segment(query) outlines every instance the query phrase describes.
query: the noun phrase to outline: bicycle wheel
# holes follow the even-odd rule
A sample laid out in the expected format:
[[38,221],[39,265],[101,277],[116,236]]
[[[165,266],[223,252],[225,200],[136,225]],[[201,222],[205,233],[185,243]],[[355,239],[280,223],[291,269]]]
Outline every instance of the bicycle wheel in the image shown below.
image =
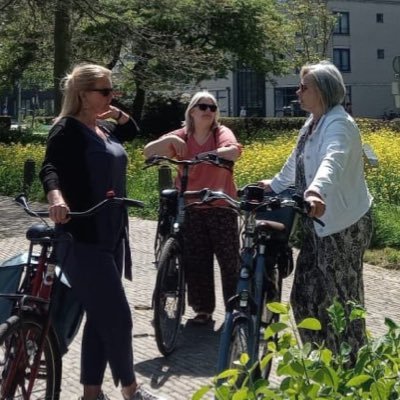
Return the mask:
[[154,302],[154,321],[155,335],[158,348],[161,353],[166,356],[170,354],[175,348],[184,308],[185,288],[184,272],[183,268],[181,251],[179,244],[175,238],[170,238],[165,242],[160,255],[156,284],[153,296]]
[[[249,346],[249,341],[251,333],[249,328],[249,324],[247,320],[243,319],[240,319],[236,321],[235,320],[232,330],[231,340],[229,350],[228,363],[227,368],[237,368],[237,365],[235,365],[235,361],[238,361],[243,353],[247,353],[249,355],[250,351]],[[246,376],[246,373],[240,373],[235,384],[239,387],[241,386]]]
[[20,317],[16,316],[12,317],[0,326],[0,400],[17,399],[27,399],[31,400],[46,399],[58,400],[60,395],[61,377],[62,372],[61,357],[59,350],[58,343],[54,333],[49,332],[44,341],[43,351],[41,355],[36,377],[33,384],[31,394],[28,398],[27,392],[30,378],[34,370],[34,360],[39,348],[39,342],[42,331],[42,325],[39,319],[32,315]]
[[[268,303],[281,301],[282,281],[279,274],[279,270],[276,268],[270,268],[266,278],[266,284],[263,303],[264,305],[261,321],[261,328],[259,346],[258,350],[259,360],[261,361],[269,352],[267,347],[268,343],[264,338],[264,332],[267,327],[279,320],[279,314],[272,313],[266,306]],[[272,366],[272,362],[269,362],[263,370],[259,370],[260,377],[264,379],[268,379]],[[276,334],[271,340],[276,341],[279,339]]]

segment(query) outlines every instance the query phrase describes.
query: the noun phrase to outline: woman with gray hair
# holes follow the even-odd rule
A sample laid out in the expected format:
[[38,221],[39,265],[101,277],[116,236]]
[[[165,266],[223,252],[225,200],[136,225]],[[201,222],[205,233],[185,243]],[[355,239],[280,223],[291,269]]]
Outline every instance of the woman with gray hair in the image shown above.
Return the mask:
[[350,301],[364,305],[363,270],[363,255],[369,244],[372,232],[371,208],[372,200],[365,181],[361,139],[358,127],[353,119],[344,109],[342,105],[346,91],[342,76],[336,67],[329,62],[323,61],[319,63],[303,66],[300,73],[300,83],[297,93],[302,109],[311,114],[300,131],[297,144],[281,170],[272,180],[264,180],[259,183],[266,188],[278,193],[293,184],[310,206],[309,216],[320,218],[325,224],[324,228],[308,218],[304,218],[302,222],[304,236],[297,263],[291,296],[291,302],[297,323],[307,317],[317,317],[323,326],[321,331],[301,330],[300,334],[303,342],[320,344],[324,342],[334,352],[339,353],[340,345],[329,323],[327,309],[336,299],[344,305],[348,324],[345,333],[346,340],[352,349],[350,362],[354,362],[357,351],[365,343],[365,331],[364,320],[349,321]]
[[[239,256],[239,239],[237,217],[233,210],[228,210],[224,201],[210,206],[192,207],[188,209],[185,215],[184,230],[184,258],[189,304],[197,314],[193,320],[195,324],[203,325],[209,323],[212,319],[212,314],[215,308],[215,297],[213,267],[213,259],[214,253],[220,266],[224,299],[225,303],[235,292],[240,261]],[[193,96],[185,112],[185,127],[166,134],[160,138],[147,144],[144,149],[144,156],[163,155],[180,159],[190,159],[210,153],[235,162],[241,151],[241,146],[230,129],[218,123],[219,111],[215,97],[207,91],[200,91]],[[206,188],[221,190],[231,196],[236,198],[236,189],[233,177],[233,171],[208,164],[200,164],[192,167],[189,173],[188,190],[199,190]],[[176,181],[177,187],[180,182],[179,176]]]

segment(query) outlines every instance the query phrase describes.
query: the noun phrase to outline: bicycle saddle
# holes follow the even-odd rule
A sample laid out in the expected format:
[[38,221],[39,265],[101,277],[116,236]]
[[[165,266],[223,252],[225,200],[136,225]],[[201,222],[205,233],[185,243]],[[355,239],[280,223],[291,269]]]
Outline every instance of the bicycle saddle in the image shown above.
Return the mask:
[[50,239],[54,237],[54,231],[53,227],[47,226],[46,224],[40,223],[36,223],[29,228],[26,233],[26,238],[31,241],[34,240],[45,239]]

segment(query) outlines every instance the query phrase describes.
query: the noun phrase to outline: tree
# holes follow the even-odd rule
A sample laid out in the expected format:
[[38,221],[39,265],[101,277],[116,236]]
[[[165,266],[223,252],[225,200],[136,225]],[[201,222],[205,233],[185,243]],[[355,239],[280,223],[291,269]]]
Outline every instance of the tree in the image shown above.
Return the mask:
[[337,20],[337,16],[328,8],[326,0],[285,0],[282,4],[283,13],[286,15],[292,26],[291,32],[296,34],[287,39],[294,45],[288,47],[288,50],[294,49],[290,56],[294,61],[297,67],[299,67],[308,62],[313,62],[328,58],[329,43],[332,35],[333,29]]
[[[312,1],[300,0],[289,0],[281,7],[282,1],[275,0],[172,0],[0,0],[1,23],[0,32],[4,45],[0,49],[0,76],[7,76],[9,84],[21,79],[32,79],[38,71],[53,71],[52,83],[57,91],[60,80],[72,64],[85,61],[99,63],[114,69],[116,86],[130,101],[131,113],[140,120],[147,93],[169,90],[182,91],[188,86],[194,86],[204,79],[223,76],[238,65],[244,65],[264,73],[270,77],[287,73],[299,59],[294,32],[302,32],[305,39],[301,45],[306,58],[311,58],[311,48],[317,46],[320,40],[317,36],[324,25],[328,26],[321,0],[318,7],[311,6]],[[308,19],[312,8],[313,24],[302,19]],[[60,104],[60,94],[56,98],[57,109]]]

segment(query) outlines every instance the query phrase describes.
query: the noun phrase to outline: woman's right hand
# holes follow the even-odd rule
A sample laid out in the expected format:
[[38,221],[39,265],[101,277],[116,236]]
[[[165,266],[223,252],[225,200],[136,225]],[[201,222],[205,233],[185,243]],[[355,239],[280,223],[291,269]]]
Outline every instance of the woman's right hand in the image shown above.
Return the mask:
[[258,186],[262,187],[265,191],[269,192],[273,190],[272,189],[270,185],[271,183],[271,179],[265,179],[267,180],[262,180],[258,182]]
[[52,190],[48,193],[47,197],[49,204],[49,216],[51,220],[55,223],[59,223],[63,224],[71,220],[67,216],[70,211],[69,207],[65,202],[60,190]]
[[176,135],[170,135],[170,145],[172,146],[177,157],[184,157],[187,153],[187,145],[185,141],[181,138]]
[[68,213],[70,212],[70,210],[67,204],[63,203],[59,204],[54,204],[49,206],[49,216],[51,220],[55,223],[59,223],[63,224],[69,221],[70,219],[71,218],[67,217]]

